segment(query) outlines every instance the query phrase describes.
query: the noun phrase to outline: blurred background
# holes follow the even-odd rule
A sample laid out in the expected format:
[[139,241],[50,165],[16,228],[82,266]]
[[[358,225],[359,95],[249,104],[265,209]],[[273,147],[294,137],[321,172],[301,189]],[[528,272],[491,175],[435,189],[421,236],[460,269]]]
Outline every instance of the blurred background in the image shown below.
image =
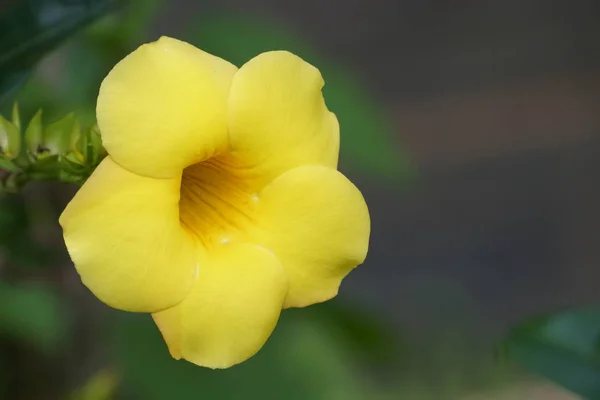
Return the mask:
[[[250,0],[16,1],[0,2],[0,86],[22,80],[24,84],[0,105],[6,117],[15,98],[26,121],[41,107],[48,122],[74,110],[84,123],[93,124],[95,98],[101,80],[115,63],[141,44],[164,35],[180,38],[239,65],[264,50],[288,49],[317,66],[325,77],[325,98],[340,120],[342,136],[341,170],[361,188],[372,212],[372,236],[368,260],[347,277],[336,300],[304,309],[285,311],[271,339],[254,358],[227,371],[210,371],[171,358],[149,315],[130,314],[107,309],[83,287],[65,251],[57,217],[78,188],[60,183],[31,183],[19,194],[0,197],[0,399],[164,400],[169,399],[457,399],[565,400],[578,398],[525,372],[495,353],[495,346],[513,324],[529,316],[597,301],[600,253],[597,230],[600,199],[600,5],[598,1],[508,0],[497,1],[397,0],[294,1]],[[64,35],[19,61],[8,61],[9,47],[39,30],[60,25]],[[24,72],[11,76],[16,64]]]

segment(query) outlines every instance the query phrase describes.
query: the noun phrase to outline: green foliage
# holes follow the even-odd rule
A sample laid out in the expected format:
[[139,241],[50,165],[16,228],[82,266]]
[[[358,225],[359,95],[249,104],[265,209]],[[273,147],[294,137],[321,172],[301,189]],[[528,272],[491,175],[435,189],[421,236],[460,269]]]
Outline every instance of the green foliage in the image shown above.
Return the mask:
[[317,306],[301,310],[301,312],[309,314],[315,322],[328,328],[341,346],[348,353],[360,357],[361,361],[379,366],[391,364],[401,356],[402,349],[398,333],[388,326],[379,318],[356,304],[347,304],[337,298]]
[[118,385],[119,379],[115,372],[107,369],[108,370],[102,370],[93,375],[83,386],[79,388],[70,396],[70,400],[113,400]]
[[9,242],[15,239],[19,239],[21,229],[28,223],[27,218],[27,213],[22,197],[2,195],[0,198],[0,249]]
[[158,330],[148,315],[121,313],[117,315],[114,341],[116,358],[121,366],[127,398],[142,398],[146,400],[201,398],[211,399],[218,398],[252,398],[298,400],[315,399],[365,399],[362,386],[351,369],[352,361],[328,328],[303,314],[284,312],[275,332],[261,351],[247,362],[226,370],[213,370],[201,368],[182,360],[177,361],[171,358]]
[[32,232],[32,221],[41,211],[45,212],[48,210],[32,210],[32,205],[28,204],[29,200],[20,194],[12,194],[10,195],[0,195],[0,255],[4,260],[4,268],[11,267],[20,268],[25,270],[40,267],[48,267],[54,265],[59,249],[49,248],[42,246],[35,241]]
[[10,335],[43,351],[54,352],[60,345],[66,326],[66,322],[63,305],[59,294],[49,286],[40,283],[27,285],[26,284],[12,285],[0,282],[0,332]]
[[182,38],[211,53],[219,56],[239,66],[260,53],[271,50],[288,50],[298,55],[319,68],[325,80],[324,94],[329,108],[337,115],[341,129],[341,160],[348,165],[357,167],[376,175],[392,178],[404,177],[412,172],[406,159],[393,139],[395,133],[391,122],[383,110],[383,106],[377,103],[367,90],[359,83],[358,78],[345,69],[318,54],[311,45],[292,33],[289,29],[278,26],[272,22],[253,19],[246,15],[237,18],[229,15],[206,15],[199,20],[195,20],[194,24]]
[[108,10],[115,0],[22,0],[0,15],[0,105],[11,97],[26,79],[35,65],[45,54],[82,27]]
[[555,382],[587,399],[592,400],[600,399],[600,307],[590,307],[583,309],[559,313],[526,321],[512,330],[502,347],[504,353],[520,362],[526,368]]
[[149,26],[153,21],[164,4],[164,0],[130,0],[125,2],[119,13],[113,13],[94,24],[85,32],[84,37],[88,40],[88,44],[95,43],[99,45],[104,44],[116,44],[122,50],[131,50],[139,46],[145,40]]
[[84,124],[95,124],[95,109],[96,99],[101,82],[115,64],[143,43],[149,40],[146,36],[149,25],[163,5],[163,0],[131,0],[124,3],[119,13],[110,14],[100,19],[71,41],[70,45],[64,55],[64,67],[62,75],[56,81],[51,83],[54,96],[64,109],[75,111]]

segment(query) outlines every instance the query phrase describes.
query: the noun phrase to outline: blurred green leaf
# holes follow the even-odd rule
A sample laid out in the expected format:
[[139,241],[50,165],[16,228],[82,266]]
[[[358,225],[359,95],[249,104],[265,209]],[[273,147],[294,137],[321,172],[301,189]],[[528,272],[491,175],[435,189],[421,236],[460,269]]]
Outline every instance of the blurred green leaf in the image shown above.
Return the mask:
[[120,39],[125,45],[138,47],[145,38],[150,25],[164,4],[164,0],[130,0],[122,14],[118,24],[119,28],[118,32]]
[[593,400],[600,399],[600,307],[592,307],[584,309],[576,310],[533,319],[518,326],[512,330],[502,347],[506,355],[517,360],[526,368],[557,383],[587,399]]
[[360,83],[358,78],[344,68],[319,55],[310,44],[305,42],[285,28],[273,22],[253,18],[246,16],[217,15],[204,15],[200,20],[194,20],[194,24],[182,38],[210,53],[217,55],[239,66],[262,52],[272,50],[289,50],[319,68],[326,82],[323,90],[328,107],[337,115],[341,129],[341,158],[343,162],[377,175],[394,178],[405,176],[411,172],[407,161],[394,140],[395,131],[389,118],[384,111],[382,105],[377,103],[373,97]]
[[36,259],[37,252],[35,246],[31,246],[32,241],[29,229],[29,218],[23,195],[12,194],[10,195],[0,195],[0,249],[2,256],[7,264],[13,263],[18,264],[26,264]]
[[30,71],[28,67],[27,68],[8,70],[2,73],[2,76],[0,76],[0,106],[9,101],[16,94],[18,90],[25,82],[30,75]]
[[113,0],[23,0],[15,4],[0,15],[0,105],[10,97],[26,79],[32,67],[49,51],[84,25],[106,12],[117,1]]
[[101,83],[113,66],[145,41],[150,25],[164,4],[164,0],[129,0],[123,2],[123,6],[115,13],[111,13],[96,21],[87,28],[84,33],[71,42],[64,59],[65,64],[60,77],[54,81],[52,90],[63,109],[74,110],[84,125],[91,125],[95,123],[95,105],[98,92]]
[[62,255],[62,249],[51,248],[41,245],[35,241],[31,230],[32,215],[39,217],[40,210],[32,210],[25,198],[22,194],[0,195],[0,254],[5,259],[6,268],[16,266],[27,268],[34,267],[44,267],[56,265],[55,261],[57,257]]
[[319,323],[330,327],[335,337],[339,339],[340,343],[346,347],[349,353],[359,357],[363,360],[376,364],[389,363],[395,361],[400,357],[401,345],[398,337],[399,333],[390,326],[386,325],[382,319],[355,304],[348,304],[338,299],[334,299],[314,306],[303,312],[311,313]]
[[17,195],[2,195],[0,198],[0,248],[5,246],[21,234],[28,222],[26,211],[22,197]]
[[344,400],[363,399],[360,384],[353,373],[352,365],[343,350],[327,328],[315,321],[303,318],[299,313],[284,312],[276,330],[263,348],[250,360],[226,370],[212,370],[199,367],[182,360],[178,361],[171,358],[159,332],[148,315],[119,313],[116,318],[115,353],[121,369],[128,398],[142,398],[146,400],[183,399],[191,398],[222,399],[250,398],[300,400],[323,398]]
[[230,13],[224,14],[207,14],[193,20],[193,24],[184,35],[184,39],[208,52],[224,58],[234,64],[240,66],[263,51],[274,50],[288,50],[316,65],[320,68],[323,61],[310,45],[294,34],[287,28],[279,26],[272,21],[253,18],[247,15],[235,16]]
[[40,283],[27,285],[11,285],[0,282],[0,331],[7,333],[17,339],[34,346],[43,351],[52,352],[58,347],[65,332],[66,321],[62,302],[58,293],[51,287]]
[[[64,114],[65,110],[57,99],[56,91],[42,75],[38,68],[18,91],[18,93],[15,97],[15,101],[19,103],[22,121],[21,132],[25,130],[28,123],[38,110],[43,109],[45,118],[49,120],[54,120]],[[1,107],[0,110],[6,113],[8,111],[7,107]]]
[[[141,45],[146,38],[147,32],[150,26],[160,11],[164,4],[164,0],[125,0],[121,8],[118,13],[113,13],[102,18],[90,26],[85,32],[83,37],[87,39],[89,44],[105,45],[108,44],[116,44],[120,47],[113,50],[121,50],[125,47],[135,48]],[[111,49],[106,48],[109,52]]]
[[77,389],[70,397],[70,400],[109,400],[113,399],[119,383],[119,378],[115,372],[109,369],[105,369],[94,373],[82,387]]

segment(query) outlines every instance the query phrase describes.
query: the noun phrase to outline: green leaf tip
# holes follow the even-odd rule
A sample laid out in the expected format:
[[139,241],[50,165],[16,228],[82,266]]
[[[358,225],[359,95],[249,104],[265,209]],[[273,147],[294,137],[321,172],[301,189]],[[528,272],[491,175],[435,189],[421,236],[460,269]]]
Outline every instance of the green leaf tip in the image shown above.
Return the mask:
[[42,110],[38,110],[34,116],[30,121],[27,127],[24,135],[26,147],[30,155],[36,154],[38,151],[37,147],[42,141],[43,134],[42,123]]
[[20,131],[21,129],[21,124],[19,106],[17,102],[16,101],[13,105],[12,112],[12,122],[15,127]]

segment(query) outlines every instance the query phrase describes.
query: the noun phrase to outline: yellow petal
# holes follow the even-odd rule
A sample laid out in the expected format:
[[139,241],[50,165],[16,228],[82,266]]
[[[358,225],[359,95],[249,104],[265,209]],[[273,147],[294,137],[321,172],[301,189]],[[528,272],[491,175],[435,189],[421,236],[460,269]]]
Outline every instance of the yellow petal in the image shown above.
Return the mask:
[[285,307],[301,307],[330,299],[336,295],[342,279],[355,267],[363,262],[367,254],[370,231],[370,219],[366,204],[360,192],[349,180],[336,170],[330,168],[317,166],[305,166],[288,171],[275,180],[261,192],[257,203],[258,223],[262,228],[257,234],[258,243],[274,251],[284,268],[289,278],[289,292],[285,302]]
[[174,358],[183,358],[198,365],[213,368],[226,368],[244,361],[254,355],[263,345],[276,325],[287,290],[287,279],[279,261],[270,251],[255,245],[230,243],[222,246],[212,254],[207,262],[202,264],[197,280],[188,297],[180,304],[172,308],[152,315],[162,333]]
[[192,285],[197,262],[196,246],[192,238],[181,226],[179,218],[179,192],[180,179],[157,179],[141,177],[122,168],[107,156],[68,205],[60,218],[68,251],[84,284],[102,301],[115,308],[129,311],[154,312],[173,306],[183,299]]
[[141,175],[164,178],[177,176],[185,166],[204,160],[227,146],[226,106],[230,85],[237,68],[228,62],[204,52],[187,43],[166,37],[155,42],[144,44],[117,64],[104,80],[101,86],[97,104],[97,118],[104,146],[113,159],[123,167]]
[[326,107],[321,91],[324,81],[317,69],[291,53],[283,51],[274,51],[261,54],[243,65],[234,77],[229,100],[229,123],[231,147],[253,167],[253,179],[258,179],[262,183],[267,183],[284,171],[300,165],[324,165],[336,168],[339,154],[339,127],[337,119]]

